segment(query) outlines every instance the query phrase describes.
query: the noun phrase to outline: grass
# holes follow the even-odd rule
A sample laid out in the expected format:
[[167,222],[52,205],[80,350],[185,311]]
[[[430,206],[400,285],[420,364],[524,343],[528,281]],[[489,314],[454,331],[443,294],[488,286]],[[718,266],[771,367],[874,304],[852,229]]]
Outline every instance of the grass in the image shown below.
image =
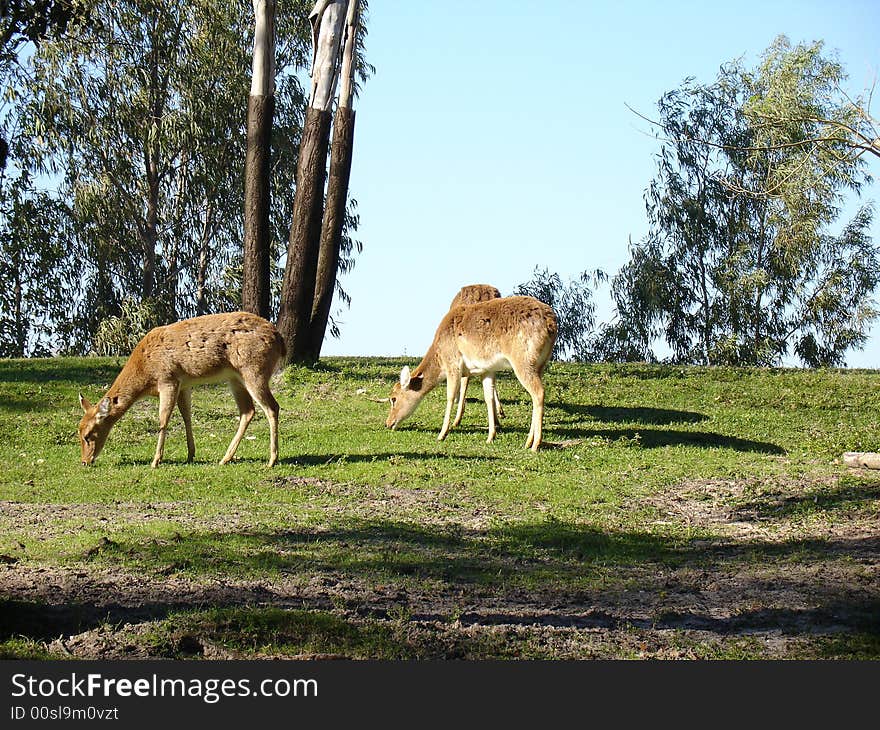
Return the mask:
[[[462,425],[442,443],[436,440],[444,405],[443,392],[431,393],[411,419],[394,433],[383,428],[388,390],[405,360],[332,358],[317,369],[289,368],[273,387],[282,408],[280,464],[267,468],[268,428],[259,413],[231,465],[217,465],[238,422],[233,399],[223,386],[206,386],[193,392],[196,463],[185,464],[186,446],[180,417],[173,418],[162,467],[150,470],[157,425],[156,400],[141,401],[116,427],[93,469],[79,466],[77,392],[96,400],[119,371],[122,359],[0,360],[0,600],[0,627],[1,656],[53,654],[52,640],[137,619],[143,631],[125,639],[135,652],[188,656],[178,637],[194,635],[244,655],[337,654],[359,658],[669,656],[732,658],[844,656],[878,658],[877,525],[880,479],[874,472],[849,471],[839,463],[843,451],[880,451],[880,372],[554,364],[546,378],[545,446],[537,455],[523,448],[531,405],[512,375],[497,382],[507,416],[496,442],[485,444],[485,409],[474,387]],[[55,598],[38,588],[22,588],[39,571],[62,574],[80,588]],[[177,586],[148,601],[157,584]]]

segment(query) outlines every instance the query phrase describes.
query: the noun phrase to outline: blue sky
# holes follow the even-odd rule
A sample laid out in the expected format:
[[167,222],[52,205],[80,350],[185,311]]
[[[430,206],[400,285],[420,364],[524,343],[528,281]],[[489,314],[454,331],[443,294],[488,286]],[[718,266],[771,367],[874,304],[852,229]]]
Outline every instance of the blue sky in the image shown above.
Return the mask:
[[[413,2],[372,0],[369,20],[368,59],[378,68],[359,97],[351,192],[358,201],[364,250],[342,284],[354,299],[351,308],[341,310],[342,337],[325,343],[323,355],[408,355],[416,359],[424,353],[454,293],[465,283],[492,283],[506,295],[541,265],[568,277],[598,267],[613,275],[626,260],[628,239],[639,240],[647,230],[642,194],[653,176],[658,143],[626,104],[651,116],[657,99],[688,76],[711,82],[721,64],[741,56],[751,64],[780,32],[795,42],[823,40],[847,68],[853,93],[871,85],[880,69],[879,2],[741,2],[722,5],[702,2]],[[880,322],[864,352],[848,355],[850,367],[880,367]],[[607,290],[598,295],[600,321],[612,314]],[[880,200],[880,184],[863,190],[862,199]],[[880,224],[874,222],[873,237],[880,243]],[[880,177],[880,163],[870,161],[873,174]]]

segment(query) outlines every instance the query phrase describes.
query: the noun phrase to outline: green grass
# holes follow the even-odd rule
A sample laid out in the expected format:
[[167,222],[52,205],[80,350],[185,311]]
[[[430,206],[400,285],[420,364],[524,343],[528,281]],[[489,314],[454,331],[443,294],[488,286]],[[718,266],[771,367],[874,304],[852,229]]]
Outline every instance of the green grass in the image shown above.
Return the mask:
[[[238,421],[233,398],[222,385],[198,388],[193,397],[196,463],[187,464],[182,422],[174,415],[161,468],[150,469],[157,428],[156,400],[142,401],[116,426],[94,468],[79,465],[77,393],[96,400],[116,375],[122,359],[0,360],[0,501],[0,568],[9,574],[45,568],[91,573],[104,571],[201,583],[225,579],[307,587],[325,579],[345,585],[337,606],[294,613],[280,607],[229,607],[229,615],[158,611],[159,632],[207,631],[225,646],[260,654],[335,653],[358,657],[493,656],[592,656],[590,647],[564,649],[542,647],[537,638],[477,630],[470,645],[457,632],[446,632],[441,647],[424,622],[349,614],[375,590],[406,591],[438,599],[437,621],[453,621],[456,605],[507,606],[526,596],[532,607],[594,603],[602,597],[652,590],[647,612],[661,619],[669,613],[660,576],[673,575],[674,592],[695,573],[706,582],[770,568],[784,583],[789,566],[830,565],[853,576],[875,577],[880,478],[869,472],[848,472],[838,461],[844,451],[880,451],[880,372],[554,364],[546,377],[545,447],[537,455],[523,448],[532,405],[512,375],[497,381],[507,418],[495,443],[485,444],[485,406],[473,387],[463,424],[442,443],[436,440],[444,407],[443,389],[430,393],[413,417],[395,432],[384,429],[385,397],[405,360],[333,358],[317,369],[289,368],[273,387],[282,409],[279,465],[267,468],[268,428],[261,413],[255,418],[233,464],[218,466]],[[862,616],[877,596],[867,587],[858,597],[831,591],[816,577],[816,612],[846,604],[850,619],[842,636],[809,637],[791,628],[795,656],[878,656],[878,626]],[[734,637],[662,639],[663,652],[677,646],[690,657],[763,657],[762,645],[740,631]],[[0,632],[0,654],[30,656],[47,634],[18,624],[15,631]],[[600,655],[638,656],[642,642],[606,640]],[[726,523],[757,527],[734,533]],[[753,620],[766,632],[773,622]],[[404,639],[417,623],[418,637]]]

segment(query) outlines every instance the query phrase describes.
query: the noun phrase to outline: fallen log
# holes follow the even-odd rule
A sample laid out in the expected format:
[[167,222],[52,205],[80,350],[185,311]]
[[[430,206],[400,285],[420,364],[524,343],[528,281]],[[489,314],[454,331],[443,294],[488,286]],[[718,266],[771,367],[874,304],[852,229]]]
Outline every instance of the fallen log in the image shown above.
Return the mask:
[[880,453],[872,452],[845,452],[843,455],[843,461],[846,466],[853,468],[880,469]]

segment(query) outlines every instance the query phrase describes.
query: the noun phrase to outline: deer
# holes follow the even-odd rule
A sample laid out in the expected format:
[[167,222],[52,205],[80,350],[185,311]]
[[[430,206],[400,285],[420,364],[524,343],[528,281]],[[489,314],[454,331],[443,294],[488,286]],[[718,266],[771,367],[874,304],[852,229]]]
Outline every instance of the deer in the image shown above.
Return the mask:
[[279,405],[270,390],[269,379],[286,356],[284,339],[271,323],[251,312],[238,312],[205,315],[154,328],[139,341],[107,392],[95,405],[79,394],[79,403],[84,413],[78,427],[82,465],[91,466],[102,450],[112,428],[136,402],[148,396],[159,397],[159,429],[157,447],[150,467],[156,468],[162,460],[169,421],[176,404],[184,422],[187,444],[187,464],[195,459],[195,442],[192,429],[191,408],[191,390],[194,385],[226,381],[231,389],[239,411],[238,428],[220,464],[226,464],[232,460],[255,411],[254,402],[260,405],[268,420],[270,429],[269,466],[274,466],[278,458],[278,423]]
[[429,350],[413,371],[405,365],[390,394],[390,410],[386,420],[386,427],[394,430],[413,413],[424,397],[445,378],[447,386],[447,400],[445,414],[438,440],[443,441],[450,431],[452,406],[460,394],[462,376],[479,376],[482,380],[489,423],[487,443],[494,441],[497,430],[493,399],[494,376],[499,370],[511,369],[532,400],[531,426],[524,446],[536,452],[541,444],[545,394],[542,375],[552,354],[558,331],[557,318],[552,308],[536,299],[526,296],[511,296],[452,308],[440,322]]
[[[473,304],[502,297],[497,287],[485,284],[476,284],[463,286],[451,301],[450,309],[463,304]],[[456,414],[451,427],[457,427],[460,423],[463,416],[466,398],[466,393],[469,382],[469,376],[463,375],[461,381],[461,386]],[[493,380],[493,401],[497,420],[504,417],[504,412]]]

